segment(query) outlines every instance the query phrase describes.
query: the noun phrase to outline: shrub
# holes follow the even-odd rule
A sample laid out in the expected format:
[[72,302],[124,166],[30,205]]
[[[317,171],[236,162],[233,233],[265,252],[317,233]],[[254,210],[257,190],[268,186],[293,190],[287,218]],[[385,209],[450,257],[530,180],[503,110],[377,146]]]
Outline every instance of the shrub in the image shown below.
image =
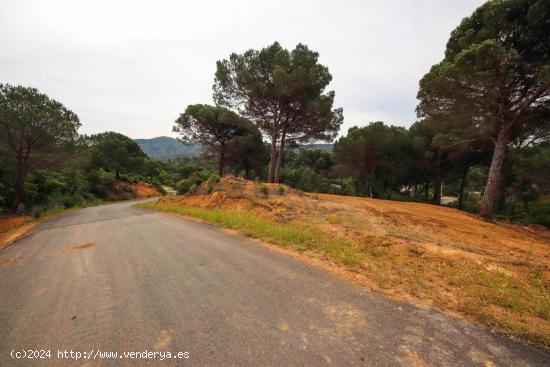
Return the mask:
[[351,196],[356,196],[357,194],[357,188],[355,182],[353,178],[350,177],[345,179],[342,186],[344,186],[342,188],[345,194]]
[[260,189],[259,189],[262,194],[267,197],[269,194],[269,190],[268,186],[264,185],[261,185]]
[[66,194],[61,196],[61,202],[65,208],[70,208],[76,206],[79,202],[78,198],[75,196]]
[[178,194],[184,194],[190,191],[190,188],[195,185],[196,186],[192,180],[190,179],[183,179],[177,183],[176,188]]
[[99,170],[94,170],[89,173],[88,178],[89,186],[92,193],[103,199],[107,197],[110,189],[113,187],[115,179],[113,177],[111,173],[106,171],[102,169],[97,169]]
[[166,195],[167,193],[167,192],[161,184],[157,181],[158,182],[154,182],[153,185],[161,194],[162,195]]
[[209,178],[209,181],[213,182],[217,182],[216,183],[220,181],[220,176],[216,173],[212,173]]
[[190,193],[194,193],[198,190],[198,186],[196,184],[192,184],[189,189],[188,192]]
[[277,190],[279,195],[283,195],[285,192],[285,188],[282,186],[278,186],[278,189]]
[[533,203],[531,209],[530,214],[531,220],[535,223],[543,225],[550,228],[550,198],[544,198]]

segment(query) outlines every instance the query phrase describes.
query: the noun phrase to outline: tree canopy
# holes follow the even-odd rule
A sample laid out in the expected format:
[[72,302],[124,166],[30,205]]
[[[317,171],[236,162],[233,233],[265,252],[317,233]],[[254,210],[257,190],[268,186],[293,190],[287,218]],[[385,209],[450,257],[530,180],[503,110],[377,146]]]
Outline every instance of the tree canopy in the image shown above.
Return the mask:
[[511,1],[489,1],[480,7],[453,31],[449,40],[443,61],[433,66],[420,82],[418,115],[438,121],[457,123],[470,123],[478,135],[488,137],[494,141],[494,152],[480,214],[487,218],[491,217],[496,193],[507,148],[511,140],[521,131],[525,132],[527,120],[536,121],[533,126],[541,126],[549,123],[547,111],[550,107],[550,36],[550,7],[547,0],[515,0]]
[[142,168],[145,162],[146,155],[135,141],[122,134],[114,132],[106,132],[90,136],[89,140],[91,148],[92,164],[114,172],[116,178],[119,179],[121,171],[130,170],[137,170]]
[[232,53],[229,58],[217,62],[214,87],[214,99],[217,104],[231,108],[236,108],[243,115],[255,123],[258,127],[271,141],[271,152],[268,173],[268,182],[277,181],[283,152],[287,141],[306,142],[317,140],[333,141],[343,121],[343,109],[333,109],[334,91],[325,91],[332,78],[327,67],[318,63],[319,54],[299,43],[292,52],[283,48],[277,42],[260,50],[249,50],[242,54]]
[[31,171],[44,167],[53,167],[68,157],[77,142],[80,124],[77,115],[58,102],[41,93],[37,89],[0,83],[0,140],[4,156],[13,162],[15,167],[15,191],[11,207],[15,211],[23,197],[25,180]]
[[348,130],[348,134],[337,141],[334,146],[334,157],[342,174],[356,177],[360,183],[367,186],[369,195],[373,197],[373,191],[383,191],[395,181],[394,177],[403,174],[402,167],[408,159],[410,151],[410,142],[407,130],[401,127],[389,126],[385,125],[381,122],[372,122],[366,127],[353,127]]
[[[218,162],[218,174],[223,177],[225,167],[229,154],[237,155],[238,147],[234,140],[238,137],[246,137],[250,139],[260,138],[256,128],[251,122],[226,108],[201,104],[197,104],[188,106],[183,114],[176,120],[173,131],[179,133],[179,140],[186,144],[201,144],[217,156]],[[247,139],[246,143],[251,143]]]

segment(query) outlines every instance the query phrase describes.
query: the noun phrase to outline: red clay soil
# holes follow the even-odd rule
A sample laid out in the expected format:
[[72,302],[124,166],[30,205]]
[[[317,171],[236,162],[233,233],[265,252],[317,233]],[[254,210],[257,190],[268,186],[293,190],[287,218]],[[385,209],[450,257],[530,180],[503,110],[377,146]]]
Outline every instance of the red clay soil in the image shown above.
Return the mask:
[[1,249],[10,244],[23,235],[35,225],[36,223],[31,216],[23,215],[6,214],[0,216],[0,249]]

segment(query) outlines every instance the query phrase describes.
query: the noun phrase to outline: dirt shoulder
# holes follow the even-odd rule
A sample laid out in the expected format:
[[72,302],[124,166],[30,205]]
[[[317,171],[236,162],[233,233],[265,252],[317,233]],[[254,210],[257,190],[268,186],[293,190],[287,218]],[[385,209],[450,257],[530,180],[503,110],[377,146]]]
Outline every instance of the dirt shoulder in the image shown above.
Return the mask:
[[21,237],[34,227],[38,222],[30,216],[25,215],[5,214],[0,216],[0,250],[9,245]]
[[496,330],[550,346],[550,231],[541,227],[528,227],[482,221],[475,216],[456,210],[432,205],[320,194],[307,194],[282,186],[259,184],[233,178],[227,178],[218,183],[204,183],[194,195],[164,197],[150,207],[191,216],[217,223],[246,235],[280,245],[314,260],[329,263],[332,268],[344,271],[348,279],[395,298],[408,300],[435,307],[466,318],[476,320]]

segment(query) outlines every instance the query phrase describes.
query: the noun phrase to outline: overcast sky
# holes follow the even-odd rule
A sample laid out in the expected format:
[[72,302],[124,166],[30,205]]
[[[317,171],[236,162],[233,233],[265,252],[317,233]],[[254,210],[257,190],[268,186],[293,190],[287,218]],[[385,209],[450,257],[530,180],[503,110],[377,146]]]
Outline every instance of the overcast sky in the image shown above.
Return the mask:
[[345,133],[349,127],[379,120],[395,125],[408,126],[415,121],[416,94],[419,80],[443,55],[445,45],[451,31],[483,1],[479,0],[442,0],[282,1],[278,0],[266,1],[98,1],[0,0],[0,82],[35,87],[57,100],[78,114],[82,124],[81,133],[94,133],[109,130],[120,132],[134,138],[147,138],[164,135],[172,136],[171,129],[173,122],[189,103],[212,103],[212,87],[216,61],[228,57],[231,52],[242,52],[250,48],[259,49],[277,40],[289,50],[301,41],[320,54],[320,61],[330,69],[334,79],[328,88],[336,91],[336,107],[344,107],[345,122],[341,133]]

